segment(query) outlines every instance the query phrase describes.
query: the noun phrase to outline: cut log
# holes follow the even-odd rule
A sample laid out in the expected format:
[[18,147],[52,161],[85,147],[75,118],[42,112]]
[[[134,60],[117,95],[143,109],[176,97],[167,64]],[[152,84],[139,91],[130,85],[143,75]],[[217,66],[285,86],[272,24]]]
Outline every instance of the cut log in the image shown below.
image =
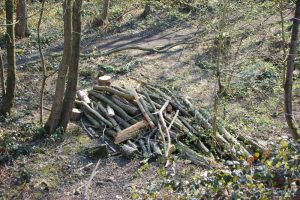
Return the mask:
[[75,108],[73,108],[72,111],[70,120],[73,121],[77,121],[81,119],[79,118],[81,118],[83,114],[82,110]]
[[130,146],[126,144],[124,144],[121,148],[121,154],[126,157],[130,159],[131,157],[132,159],[137,152],[138,152],[137,149],[133,148]]
[[107,111],[104,106],[103,106],[101,102],[97,102],[97,109],[100,113],[108,118],[108,119],[112,124],[114,129],[119,132],[120,130],[121,132],[121,129],[119,125],[113,117],[109,117]]
[[145,128],[149,125],[147,121],[145,120],[143,120],[125,129],[120,132],[118,132],[113,143],[118,144],[122,142],[135,137],[139,134],[140,130],[144,129]]
[[149,156],[149,152],[148,152],[146,147],[145,144],[144,140],[142,139],[141,139],[138,141],[143,153],[143,157],[146,158],[150,157]]
[[162,152],[160,148],[156,142],[152,141],[150,141],[150,144],[153,151],[154,155],[158,156],[162,156]]
[[228,141],[233,145],[237,147],[241,152],[243,156],[245,156],[248,162],[251,163],[254,161],[254,157],[247,151],[243,145],[241,145],[239,141],[228,132],[227,131],[225,128],[220,125],[217,125],[218,131],[221,134],[225,137],[227,141]]
[[140,110],[147,121],[152,129],[156,126],[155,125],[145,110],[145,109],[142,104],[140,100],[140,98],[136,92],[135,90],[134,93],[135,100]]
[[84,113],[85,116],[91,124],[97,128],[101,128],[101,126],[99,122],[95,119],[93,118],[95,117],[93,117],[87,113]]
[[82,106],[81,107],[84,112],[94,116],[95,117],[99,120],[103,122],[109,126],[109,127],[113,127],[112,123],[105,118],[99,113],[95,110],[92,109],[87,103],[83,101],[78,101],[80,102],[76,102],[78,103]]
[[101,86],[110,86],[111,84],[111,76],[105,75],[104,76],[100,76],[98,79],[98,85]]
[[134,106],[135,105],[130,105],[128,102],[128,104],[121,100],[117,95],[113,95],[111,99],[112,99],[112,101],[124,109],[128,114],[133,115],[137,115],[139,113],[139,109]]
[[118,124],[122,126],[123,128],[127,128],[131,126],[131,124],[130,124],[126,121],[121,118],[120,116],[116,115],[115,114],[114,118]]
[[105,86],[94,86],[93,88],[95,91],[106,92],[110,94],[114,94],[129,101],[133,101],[135,99],[134,95],[126,93],[124,93],[118,90],[111,87]]
[[213,127],[209,124],[207,117],[205,120],[205,118],[192,104],[187,98],[184,98],[184,103],[188,106],[189,110],[189,112],[193,117],[194,115],[196,120],[204,129],[209,130]]
[[137,150],[138,150],[138,146],[133,142],[129,140],[127,140],[127,145],[128,145]]
[[191,149],[186,145],[181,142],[178,142],[177,144],[177,148],[178,148],[182,156],[187,159],[192,161],[195,164],[205,166],[210,166],[210,163],[214,161],[210,160],[212,159],[202,155]]
[[108,105],[107,106],[107,115],[108,117],[112,117],[115,116],[115,113],[113,109]]
[[115,111],[116,112],[126,121],[128,121],[132,123],[133,124],[138,122],[130,116],[118,105],[113,102],[102,94],[100,93],[98,93],[94,91],[89,91],[89,95],[90,94],[97,98],[103,102],[111,106]]
[[77,90],[77,95],[78,99],[88,104],[92,103],[91,102],[90,97],[89,99],[88,94],[86,90],[79,90],[78,92]]

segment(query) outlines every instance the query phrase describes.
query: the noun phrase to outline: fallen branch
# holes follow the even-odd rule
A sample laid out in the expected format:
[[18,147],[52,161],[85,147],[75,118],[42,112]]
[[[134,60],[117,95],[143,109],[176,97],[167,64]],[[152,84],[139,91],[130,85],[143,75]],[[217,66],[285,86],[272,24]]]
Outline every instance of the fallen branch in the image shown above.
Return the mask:
[[[92,57],[107,56],[111,54],[116,53],[127,50],[136,50],[145,51],[151,53],[164,53],[175,47],[180,45],[195,44],[197,43],[197,40],[192,38],[188,38],[181,41],[176,42],[165,45],[165,46],[150,48],[138,46],[126,46],[113,49],[105,51],[106,52],[96,52],[84,54],[80,54],[80,57]],[[54,57],[58,57],[62,56],[62,53],[51,53],[50,56]]]
[[163,132],[164,130],[167,135],[167,147],[165,152],[165,156],[168,157],[169,157],[169,152],[171,145],[171,140],[169,131],[163,116],[163,112],[169,104],[169,100],[168,99],[159,111],[158,113],[159,117],[160,120],[162,125],[163,130]]
[[139,131],[145,128],[149,125],[147,121],[143,120],[125,129],[120,132],[118,132],[113,143],[118,144],[129,139],[136,137],[138,135]]
[[135,98],[133,94],[132,94],[121,92],[111,87],[105,86],[94,86],[93,89],[97,91],[106,92],[110,94],[114,94],[129,101],[133,101]]
[[153,127],[154,129],[155,125],[145,110],[145,109],[142,104],[140,100],[141,96],[140,98],[137,93],[135,92],[137,91],[134,91],[134,95],[136,102],[137,103],[140,110],[145,118],[149,124],[152,129]]
[[91,174],[89,179],[85,187],[85,189],[82,195],[82,200],[85,200],[86,198],[86,196],[88,192],[88,190],[91,184],[92,180],[97,173],[97,170],[99,166],[100,162],[101,159],[99,159],[94,169],[93,168],[92,174]]

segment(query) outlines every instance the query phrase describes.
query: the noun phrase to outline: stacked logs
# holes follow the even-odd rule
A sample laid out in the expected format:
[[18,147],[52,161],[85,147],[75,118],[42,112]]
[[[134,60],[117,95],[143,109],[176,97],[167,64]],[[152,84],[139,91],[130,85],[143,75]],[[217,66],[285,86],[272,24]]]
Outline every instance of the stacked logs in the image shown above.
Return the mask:
[[217,159],[224,158],[239,159],[242,157],[246,159],[250,162],[254,161],[253,153],[259,151],[264,152],[265,148],[250,138],[241,136],[237,138],[230,133],[222,126],[221,122],[217,121],[215,125],[217,131],[213,131],[212,117],[208,111],[201,108],[197,108],[186,98],[180,98],[175,96],[169,90],[155,86],[144,84],[135,90],[131,90],[115,86],[111,86],[109,79],[104,78],[93,89],[87,92],[78,91],[77,95],[79,100],[76,100],[76,107],[80,109],[91,125],[89,129],[85,128],[91,135],[95,134],[94,129],[112,139],[114,143],[120,146],[122,152],[127,156],[140,152],[143,157],[148,158],[156,156],[163,156],[169,158],[170,154],[176,151],[182,156],[196,164],[204,165],[208,165]]

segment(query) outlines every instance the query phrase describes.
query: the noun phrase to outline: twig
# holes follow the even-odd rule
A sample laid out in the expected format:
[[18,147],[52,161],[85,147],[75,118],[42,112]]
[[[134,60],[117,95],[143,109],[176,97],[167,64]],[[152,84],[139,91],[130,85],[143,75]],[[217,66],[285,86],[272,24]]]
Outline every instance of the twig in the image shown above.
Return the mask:
[[86,127],[82,120],[83,119],[80,119],[83,129],[86,131],[91,138],[94,138],[94,136]]
[[158,114],[161,122],[162,124],[162,126],[167,135],[167,147],[165,152],[165,156],[167,157],[169,156],[169,152],[171,145],[171,141],[170,134],[165,121],[163,116],[163,112],[169,104],[170,101],[168,99],[159,111]]
[[91,174],[89,179],[87,183],[84,191],[82,195],[82,198],[80,199],[84,200],[86,199],[87,191],[88,193],[88,188],[90,187],[92,179],[93,179],[97,172],[97,169],[100,163],[100,160],[102,159],[99,159],[95,167],[92,172],[92,174]]
[[171,128],[177,117],[179,113],[179,110],[177,110],[172,120],[169,125],[168,130],[169,132]]

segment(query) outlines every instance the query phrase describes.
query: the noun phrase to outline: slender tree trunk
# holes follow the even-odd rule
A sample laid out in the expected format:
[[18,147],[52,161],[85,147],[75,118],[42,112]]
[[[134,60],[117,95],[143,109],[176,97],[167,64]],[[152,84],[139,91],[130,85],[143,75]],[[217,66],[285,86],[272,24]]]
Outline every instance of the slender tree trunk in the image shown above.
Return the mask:
[[106,21],[107,23],[108,18],[107,20],[108,16],[108,12],[110,0],[104,0],[103,3],[103,10],[101,16],[102,21],[103,19],[103,23],[104,25]]
[[65,91],[65,81],[67,72],[69,67],[71,51],[72,45],[71,46],[72,30],[72,0],[65,0],[64,5],[64,44],[63,57],[60,66],[58,74],[58,76],[56,84],[56,88],[54,97],[54,101],[52,105],[51,113],[45,125],[45,128],[48,133],[51,134],[58,128],[59,123],[61,119],[61,114],[63,103],[63,99]]
[[22,38],[26,37],[28,31],[27,20],[27,15],[26,0],[17,0],[16,11],[16,21],[19,23],[16,23],[15,29],[16,37]]
[[42,51],[41,43],[40,38],[40,28],[42,20],[44,8],[45,0],[43,0],[42,3],[42,7],[40,12],[40,16],[39,18],[37,30],[38,40],[38,47],[41,60],[42,74],[42,80],[40,92],[40,100],[39,104],[40,114],[40,120],[39,120],[41,125],[43,126],[43,104],[44,94],[44,90],[46,83],[46,69],[45,65],[44,58]]
[[292,135],[295,140],[299,142],[300,136],[299,130],[297,129],[297,125],[295,120],[294,119],[292,111],[292,95],[293,75],[295,57],[297,53],[298,33],[300,14],[300,0],[297,0],[296,5],[295,18],[294,16],[293,22],[292,33],[290,47],[289,54],[287,60],[286,78],[285,85],[284,90],[285,88],[285,115],[287,123],[290,129]]
[[145,7],[143,13],[141,15],[142,18],[146,18],[150,13],[151,11],[151,7],[149,2],[148,1],[145,5]]
[[3,64],[2,55],[0,51],[0,76],[1,86],[1,90],[2,98],[4,98],[5,94],[5,87],[4,72],[4,68]]
[[285,38],[284,23],[283,8],[284,10],[283,4],[283,0],[280,0],[280,16],[281,30],[282,46],[283,56],[282,69],[283,67],[282,72],[282,85],[284,89],[285,79],[286,70],[285,61],[287,54],[287,52],[285,46],[286,42]]
[[16,67],[15,46],[15,42],[14,21],[14,0],[6,0],[6,8],[7,40],[7,60],[8,64],[7,77],[7,85],[5,95],[0,109],[0,113],[4,115],[11,114],[11,111],[13,107],[15,95],[16,79]]
[[78,70],[80,54],[81,29],[81,15],[80,13],[82,4],[82,0],[75,0],[73,6],[72,25],[73,29],[72,36],[72,48],[71,57],[68,76],[68,80],[64,99],[61,120],[61,125],[64,129],[65,130],[66,129],[69,122],[73,106],[75,99],[77,86],[78,76]]

